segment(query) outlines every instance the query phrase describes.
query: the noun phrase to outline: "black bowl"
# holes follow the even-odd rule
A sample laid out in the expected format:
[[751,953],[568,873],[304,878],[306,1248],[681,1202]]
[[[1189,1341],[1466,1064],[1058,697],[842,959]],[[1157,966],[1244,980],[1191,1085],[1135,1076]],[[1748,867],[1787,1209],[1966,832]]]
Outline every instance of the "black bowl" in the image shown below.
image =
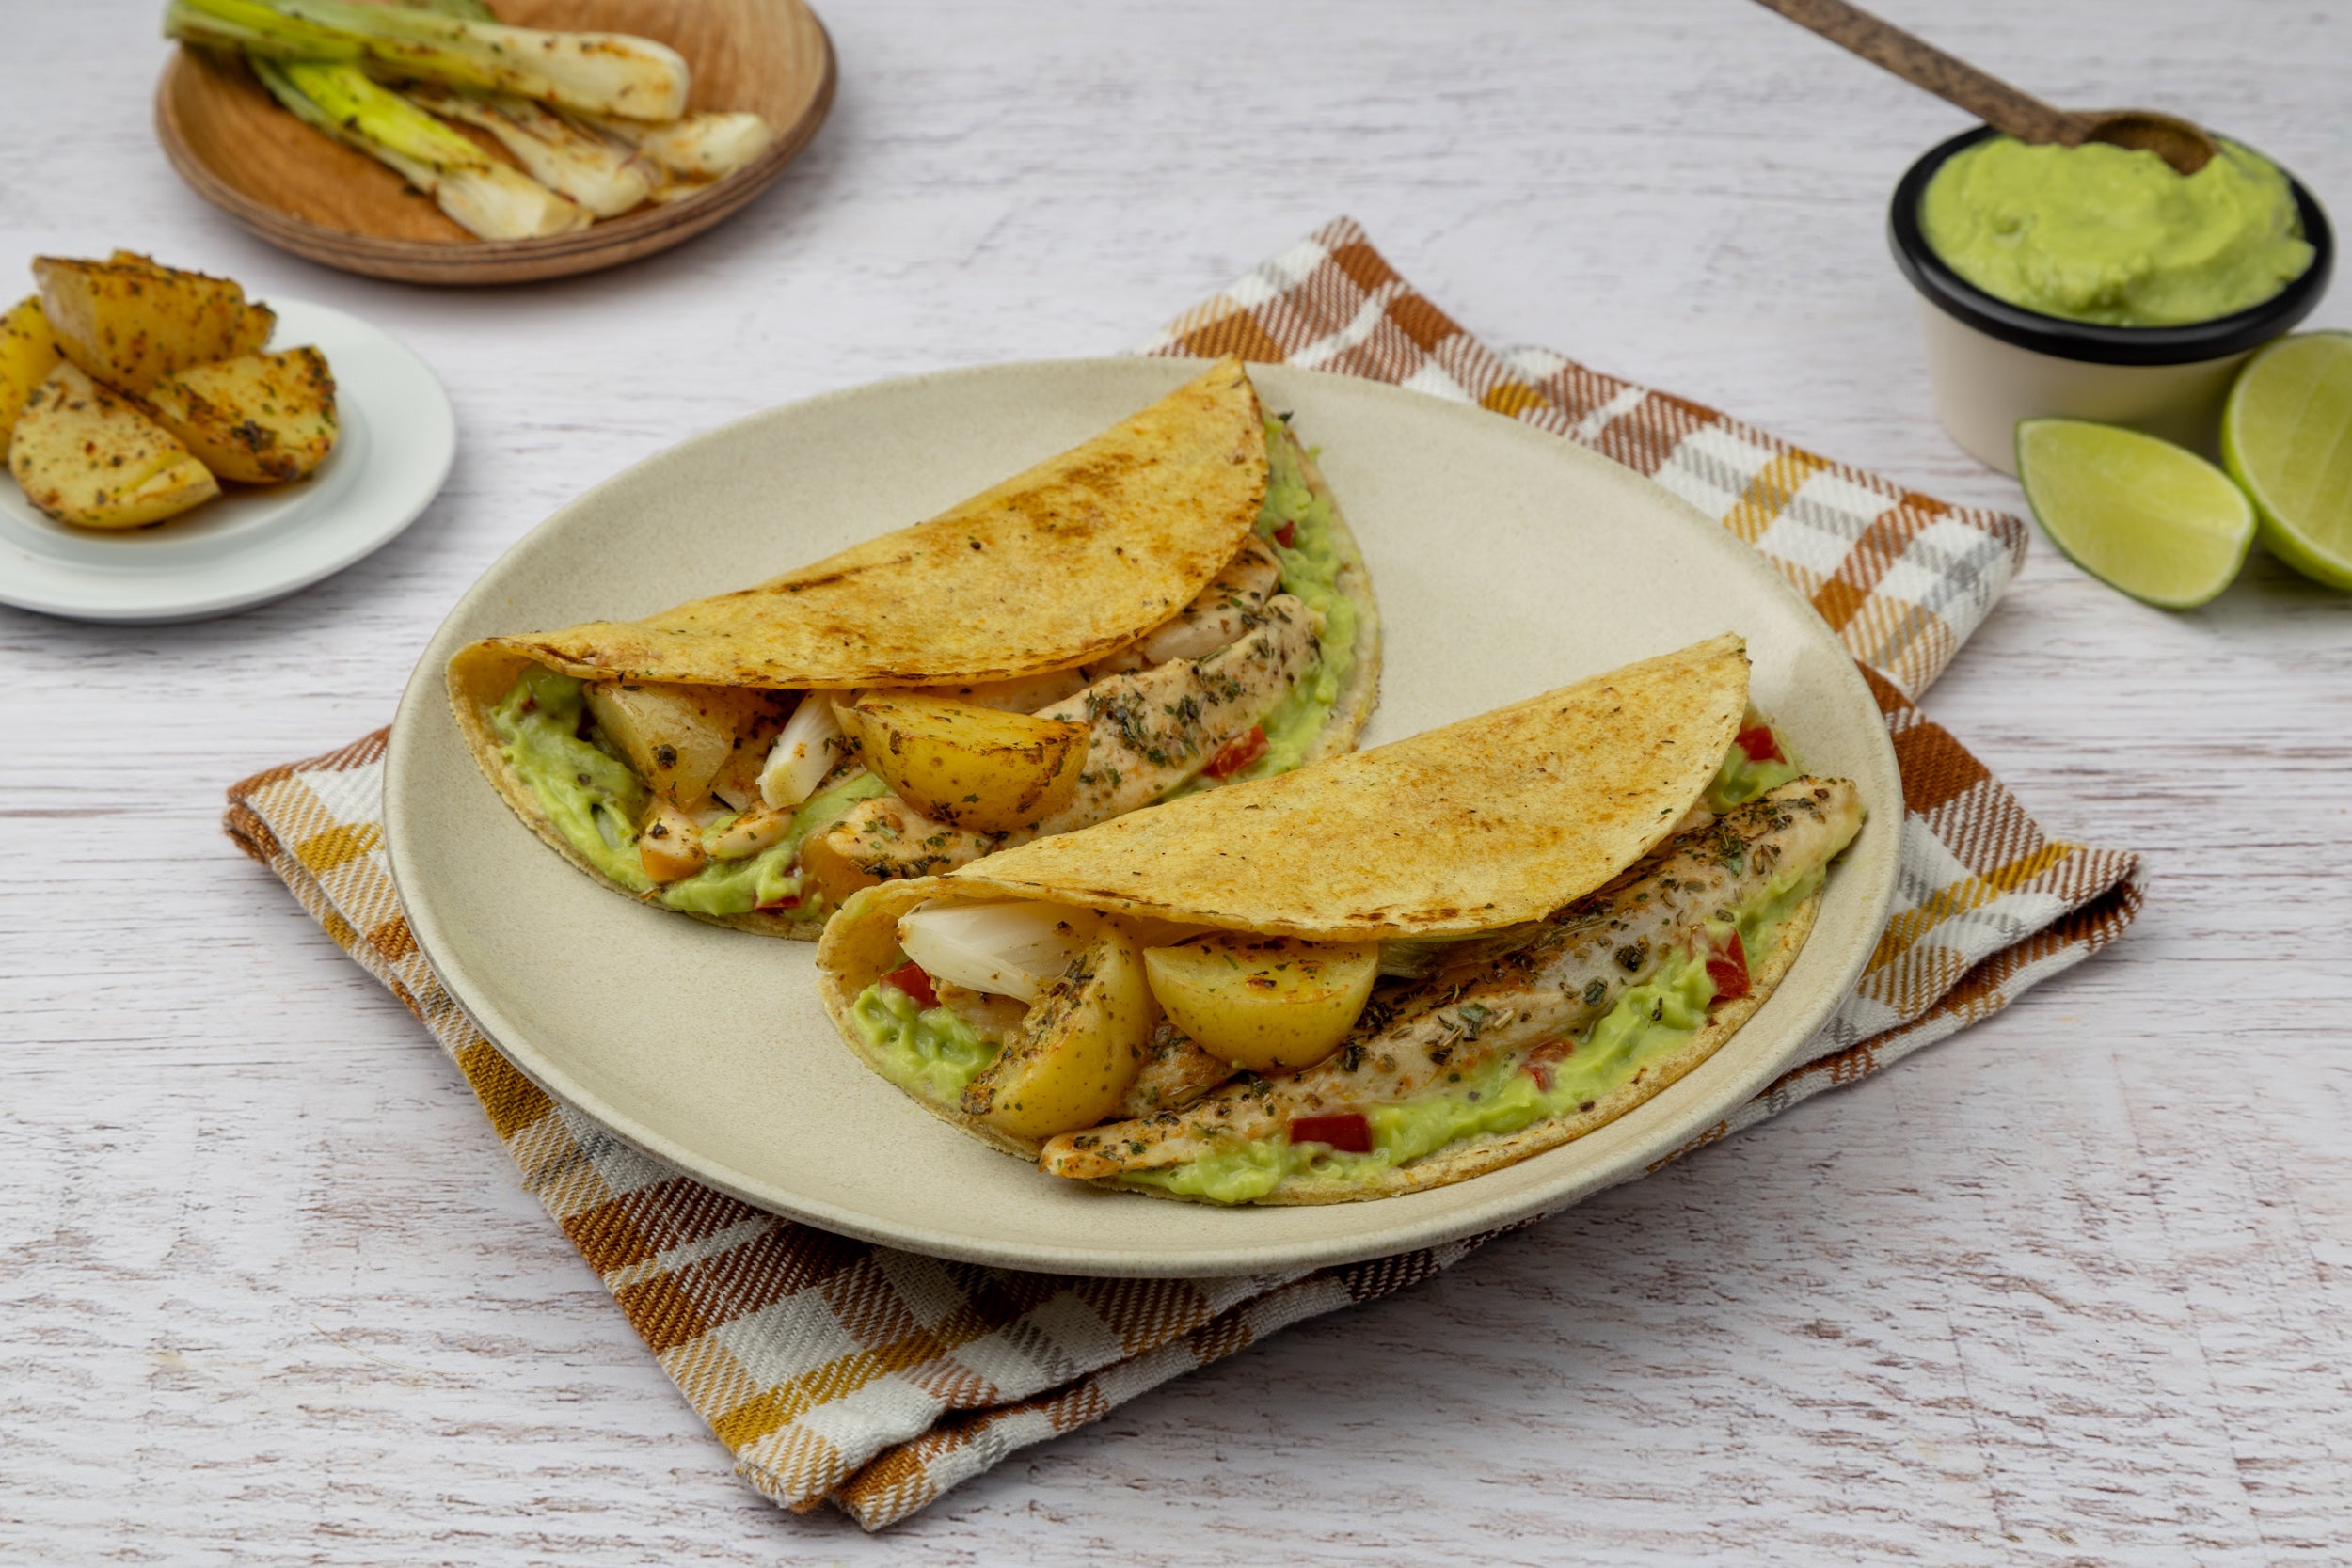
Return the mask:
[[2316,307],[2328,285],[2333,263],[2332,233],[2324,210],[2303,185],[2288,175],[2305,238],[2315,249],[2311,264],[2272,297],[2246,309],[2199,324],[2141,327],[2083,323],[2029,310],[1998,298],[1962,278],[1926,244],[1917,214],[1928,182],[1949,157],[1998,134],[1990,126],[1981,126],[1943,142],[1914,163],[1895,190],[1889,215],[1889,239],[1899,269],[1922,295],[1950,316],[1989,336],[2035,352],[2080,361],[2118,365],[2170,365],[2217,358],[2249,350],[2289,331]]

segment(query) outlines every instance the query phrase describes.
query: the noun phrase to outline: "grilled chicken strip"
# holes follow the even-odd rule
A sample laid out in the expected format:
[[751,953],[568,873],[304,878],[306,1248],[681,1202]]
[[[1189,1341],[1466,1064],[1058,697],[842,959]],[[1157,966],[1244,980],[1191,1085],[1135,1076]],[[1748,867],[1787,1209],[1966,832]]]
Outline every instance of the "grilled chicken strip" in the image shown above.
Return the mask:
[[1666,856],[1540,922],[1463,943],[1427,978],[1375,993],[1350,1038],[1331,1057],[1295,1075],[1244,1079],[1216,1089],[1188,1107],[1058,1135],[1046,1143],[1040,1168],[1049,1174],[1086,1179],[1179,1164],[1210,1153],[1221,1143],[1279,1134],[1293,1117],[1406,1100],[1502,1055],[1563,1038],[1606,1013],[1629,988],[1652,976],[1667,952],[1702,935],[1706,920],[1757,895],[1775,875],[1822,866],[1851,841],[1864,816],[1858,791],[1849,780],[1804,778],[1783,786],[1673,842]]
[[1279,562],[1270,547],[1252,534],[1234,558],[1183,611],[1141,639],[1139,648],[1146,665],[1202,658],[1235,642],[1255,626],[1267,601],[1279,592]]
[[1077,795],[1069,806],[1038,823],[1032,837],[1073,831],[1146,805],[1196,776],[1212,756],[1263,721],[1314,664],[1322,617],[1300,598],[1278,594],[1253,613],[1256,622],[1240,639],[1201,659],[1177,661],[1097,682],[1081,694],[1045,709],[1041,717],[1087,721],[1091,729]]
[[1174,659],[1198,659],[1232,643],[1253,626],[1266,599],[1279,593],[1279,562],[1269,546],[1253,534],[1246,540],[1235,557],[1174,617],[1127,645],[1084,667],[1089,683],[1110,674],[1132,673]]
[[1187,1108],[1212,1090],[1234,1077],[1237,1070],[1232,1063],[1214,1056],[1164,1019],[1155,1028],[1138,1072],[1119,1108],[1121,1117],[1138,1117]]
[[1320,619],[1315,610],[1293,595],[1277,594],[1253,612],[1257,623],[1237,641],[1200,660],[1182,660],[1099,680],[1083,691],[1041,710],[1041,717],[1085,721],[1089,725],[1088,759],[1073,803],[1029,828],[994,835],[935,822],[893,795],[862,801],[803,849],[803,863],[835,901],[871,881],[936,874],[1033,838],[1092,825],[1149,803],[1195,776],[1212,756],[1259,723],[1314,665]]

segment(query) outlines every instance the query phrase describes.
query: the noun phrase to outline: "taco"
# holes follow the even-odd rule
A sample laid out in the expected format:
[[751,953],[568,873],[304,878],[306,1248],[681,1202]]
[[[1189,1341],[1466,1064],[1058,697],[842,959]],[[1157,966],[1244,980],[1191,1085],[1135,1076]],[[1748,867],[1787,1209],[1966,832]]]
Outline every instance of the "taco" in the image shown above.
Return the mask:
[[813,938],[841,899],[861,886],[946,870],[1007,847],[1097,823],[1169,797],[1269,776],[1351,748],[1375,699],[1379,623],[1362,559],[1326,482],[1284,419],[1266,415],[1241,362],[1230,357],[1134,417],[934,517],[739,592],[694,601],[644,619],[483,640],[452,658],[447,684],[460,729],[484,773],[541,838],[602,884],[650,904],[767,934]]
[[1307,1204],[1382,1197],[1460,1181],[1586,1133],[1637,1106],[1705,1061],[1764,1004],[1810,932],[1829,865],[1860,829],[1864,807],[1851,781],[1806,775],[1772,722],[1750,706],[1744,645],[1728,635],[1394,743],[1011,851],[944,876],[870,889],[850,899],[818,950],[823,998],[853,1051],[933,1114],[1054,1175],[1147,1194],[1228,1203]]

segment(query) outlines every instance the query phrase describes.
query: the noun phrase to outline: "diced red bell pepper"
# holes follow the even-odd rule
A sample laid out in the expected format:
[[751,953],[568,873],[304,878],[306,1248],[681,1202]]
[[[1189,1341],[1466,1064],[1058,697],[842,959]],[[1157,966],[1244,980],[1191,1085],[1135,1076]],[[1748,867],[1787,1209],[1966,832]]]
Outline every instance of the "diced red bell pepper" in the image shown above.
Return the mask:
[[1284,521],[1273,533],[1273,539],[1285,549],[1295,547],[1295,521]]
[[788,911],[799,908],[803,902],[803,896],[797,894],[786,895],[773,901],[757,906],[761,911]]
[[1555,1067],[1560,1060],[1574,1053],[1575,1040],[1565,1038],[1543,1043],[1530,1050],[1520,1063],[1519,1070],[1534,1080],[1539,1091],[1549,1092],[1552,1086]]
[[883,983],[893,986],[915,1002],[920,1008],[928,1009],[938,1006],[938,999],[930,976],[915,963],[911,961],[882,976]]
[[1741,731],[1735,736],[1736,743],[1753,763],[1775,762],[1785,760],[1775,734],[1769,725],[1757,725]]
[[1709,1005],[1744,997],[1750,993],[1751,983],[1746,958],[1740,937],[1736,930],[1730,934],[1727,942],[1707,958],[1706,969],[1715,990]]
[[1215,753],[1203,767],[1203,773],[1213,778],[1226,778],[1248,766],[1265,753],[1268,748],[1268,741],[1262,725],[1253,725],[1249,731]]
[[1325,1144],[1337,1152],[1364,1154],[1373,1150],[1373,1136],[1368,1119],[1362,1113],[1343,1113],[1293,1118],[1289,1124],[1289,1141],[1294,1145],[1312,1143]]

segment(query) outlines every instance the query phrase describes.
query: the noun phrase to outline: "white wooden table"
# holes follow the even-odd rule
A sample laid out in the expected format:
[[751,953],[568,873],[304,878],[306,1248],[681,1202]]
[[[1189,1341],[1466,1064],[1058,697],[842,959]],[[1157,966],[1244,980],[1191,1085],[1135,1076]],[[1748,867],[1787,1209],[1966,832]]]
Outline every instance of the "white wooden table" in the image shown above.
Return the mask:
[[[415,529],[373,559],[290,602],[204,626],[132,631],[0,615],[0,1561],[344,1563],[1511,1561],[2338,1563],[2352,1556],[2352,605],[2263,561],[2209,610],[2169,616],[2109,594],[2046,547],[1928,702],[2060,834],[2147,851],[2154,896],[2123,944],[1953,1044],[1517,1238],[1405,1297],[1298,1329],[1006,1465],[886,1538],[776,1512],[745,1488],[505,1160],[462,1083],[421,1031],[217,832],[223,784],[382,724],[425,635],[465,585],[527,528],[587,483],[724,419],[832,388],[945,365],[1112,351],[1334,213],[1354,213],[1400,268],[1479,333],[1557,347],[1960,501],[2018,504],[1933,424],[1907,293],[1883,254],[1883,200],[1904,165],[1960,118],[1740,0],[999,4],[835,0],[841,102],[810,154],[744,217],[682,250],[604,277],[520,291],[438,293],[321,272],[252,243],[177,183],[150,137],[156,0],[8,5],[0,54],[0,260],[130,246],[370,316],[414,344],[449,384],[465,434],[450,487]],[[2332,6],[2134,0],[1888,0],[1889,13],[2065,103],[2148,103],[2211,119],[2279,157],[2352,218],[2352,14]],[[2352,287],[2316,323],[2352,326]]]

